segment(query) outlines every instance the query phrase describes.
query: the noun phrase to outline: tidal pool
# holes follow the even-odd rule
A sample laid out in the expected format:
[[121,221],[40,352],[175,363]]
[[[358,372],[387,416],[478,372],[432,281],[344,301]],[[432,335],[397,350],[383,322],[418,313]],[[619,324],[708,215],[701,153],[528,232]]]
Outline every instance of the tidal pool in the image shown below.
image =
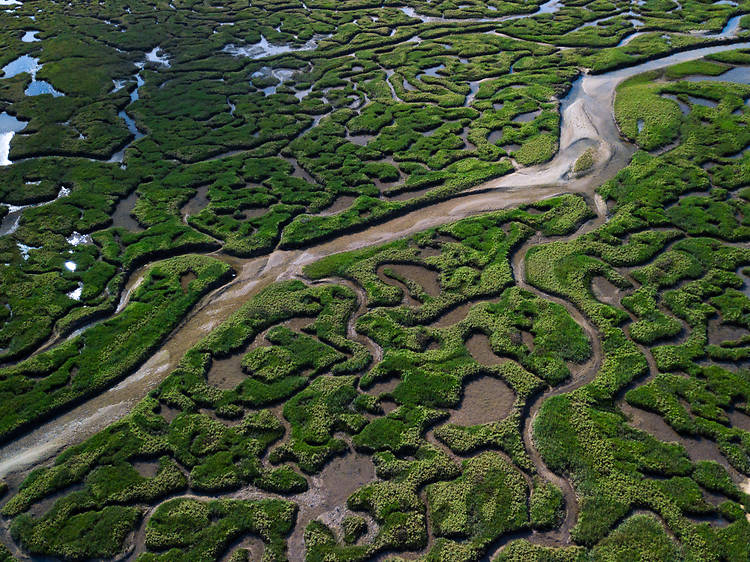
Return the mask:
[[163,65],[169,67],[171,66],[166,52],[158,46],[146,53],[146,59],[148,62],[152,62]]
[[43,65],[39,63],[39,58],[26,55],[22,55],[4,66],[2,79],[11,78],[23,73],[29,73],[32,79],[25,91],[25,95],[30,96],[49,94],[55,97],[60,97],[65,95],[56,90],[52,85],[45,81],[36,79],[37,72],[41,69]]
[[40,32],[37,30],[29,30],[24,33],[20,41],[27,43],[38,42],[42,40],[35,36]]
[[12,164],[9,159],[10,143],[15,133],[22,131],[27,126],[27,122],[22,121],[11,115],[6,112],[0,113],[0,167]]
[[34,75],[41,67],[41,65],[38,58],[27,55],[23,55],[8,63],[2,68],[3,72],[2,79],[11,78],[25,72]]

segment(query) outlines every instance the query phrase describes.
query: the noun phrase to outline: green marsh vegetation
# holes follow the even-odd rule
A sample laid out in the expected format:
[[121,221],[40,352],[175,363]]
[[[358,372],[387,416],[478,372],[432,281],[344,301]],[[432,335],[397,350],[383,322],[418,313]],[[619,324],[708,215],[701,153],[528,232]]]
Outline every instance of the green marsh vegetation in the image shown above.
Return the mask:
[[[140,560],[358,560],[415,553],[427,560],[596,560],[635,559],[738,560],[748,558],[750,447],[748,184],[748,85],[722,82],[722,74],[750,63],[747,51],[731,51],[634,77],[619,86],[613,111],[623,136],[639,148],[629,165],[598,189],[609,211],[595,219],[588,197],[570,194],[448,223],[398,240],[323,257],[305,267],[301,279],[278,281],[254,292],[235,313],[189,349],[169,375],[124,418],[65,450],[1,492],[10,545],[31,556],[83,559],[131,556]],[[31,72],[0,79],[0,110],[29,123],[10,143],[10,165],[0,167],[0,216],[30,204],[0,239],[0,436],[4,441],[111,387],[139,367],[212,290],[231,281],[232,266],[250,258],[314,245],[458,195],[486,181],[553,159],[559,147],[561,101],[584,68],[598,73],[711,42],[731,18],[750,11],[748,3],[672,2],[563,2],[555,6],[492,1],[387,3],[383,6],[321,1],[212,6],[189,3],[60,5],[34,0],[3,11],[1,66],[27,55],[40,59],[35,76],[65,95],[27,95]],[[325,471],[338,460],[357,458],[376,475],[347,494],[337,513],[308,507],[345,477]],[[124,288],[141,265],[147,265],[145,278],[116,315]],[[584,152],[572,169],[581,174],[600,164],[593,152]],[[473,408],[482,421],[464,425],[459,414]],[[264,44],[286,47],[258,59]],[[21,41],[28,29],[37,29],[40,41]]]
[[231,269],[225,264],[210,257],[194,255],[175,258],[157,263],[147,272],[142,282],[134,291],[121,313],[88,329],[81,335],[67,339],[13,366],[0,370],[0,399],[5,407],[0,426],[0,438],[7,440],[13,433],[104,389],[132,372],[154,352],[190,308],[203,296],[230,277]]

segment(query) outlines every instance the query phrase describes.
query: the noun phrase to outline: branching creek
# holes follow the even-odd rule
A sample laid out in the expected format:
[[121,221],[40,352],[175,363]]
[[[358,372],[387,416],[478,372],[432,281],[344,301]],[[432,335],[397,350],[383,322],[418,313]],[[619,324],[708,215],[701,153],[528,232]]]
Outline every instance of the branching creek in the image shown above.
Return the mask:
[[[712,53],[750,47],[750,42],[737,42],[690,50],[599,75],[585,74],[576,80],[567,96],[560,100],[561,122],[560,149],[549,163],[521,169],[435,203],[358,231],[300,250],[276,250],[266,256],[249,259],[235,258],[219,252],[212,254],[229,263],[238,273],[231,282],[205,296],[170,336],[161,349],[140,368],[110,390],[39,426],[0,448],[0,475],[15,489],[30,467],[44,463],[66,446],[80,442],[124,415],[175,367],[185,352],[263,288],[279,280],[303,278],[302,267],[331,254],[384,243],[427,229],[480,213],[509,208],[566,193],[580,193],[597,214],[570,237],[576,237],[607,222],[607,210],[604,202],[594,190],[628,164],[636,148],[621,138],[612,110],[616,86],[622,81],[637,74],[700,58]],[[601,366],[602,353],[595,327],[571,303],[544,293],[526,284],[523,258],[530,246],[546,241],[538,235],[518,248],[512,256],[512,270],[517,285],[543,298],[561,304],[584,329],[592,343],[593,353],[588,362],[576,369],[568,383],[537,395],[524,410],[523,441],[540,476],[553,482],[563,491],[566,505],[565,520],[559,529],[545,533],[529,532],[522,533],[536,542],[562,544],[570,542],[570,530],[577,520],[578,508],[576,495],[569,480],[546,467],[534,444],[532,432],[533,421],[542,402],[550,396],[571,391],[593,380]],[[350,282],[345,283],[357,294],[358,308],[349,321],[346,335],[366,345],[376,360],[383,355],[379,347],[354,331],[355,319],[366,310],[365,291]],[[596,147],[598,157],[593,169],[584,177],[572,177],[570,170],[580,155],[589,147]],[[143,267],[130,274],[118,311],[127,303],[127,297],[148,269]],[[493,546],[490,554],[501,548],[512,534]],[[343,283],[339,279],[321,281]]]

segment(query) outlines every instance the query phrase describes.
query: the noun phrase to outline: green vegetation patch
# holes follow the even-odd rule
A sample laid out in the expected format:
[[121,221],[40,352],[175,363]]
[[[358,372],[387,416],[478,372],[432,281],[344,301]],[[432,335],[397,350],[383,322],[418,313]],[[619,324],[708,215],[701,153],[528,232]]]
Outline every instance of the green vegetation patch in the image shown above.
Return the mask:
[[127,305],[120,314],[85,331],[82,335],[62,342],[53,348],[16,365],[0,370],[0,403],[5,413],[0,418],[0,438],[6,439],[19,429],[29,427],[82,399],[103,392],[115,382],[130,374],[152,354],[200,298],[229,279],[233,273],[229,266],[213,258],[195,255],[174,258],[155,264],[145,275],[142,282],[133,292]]

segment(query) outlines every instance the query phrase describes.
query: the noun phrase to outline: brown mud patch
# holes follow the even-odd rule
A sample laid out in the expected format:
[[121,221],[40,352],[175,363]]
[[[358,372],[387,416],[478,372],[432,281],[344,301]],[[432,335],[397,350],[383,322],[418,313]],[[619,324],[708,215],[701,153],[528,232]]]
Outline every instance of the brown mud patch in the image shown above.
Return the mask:
[[308,478],[309,491],[291,498],[299,505],[299,511],[295,527],[288,541],[289,560],[304,560],[304,530],[311,520],[319,520],[341,534],[341,525],[345,516],[352,514],[346,507],[346,502],[350,495],[365,485],[376,480],[375,470],[370,456],[351,451],[346,454],[335,458],[329,462],[319,474]]
[[415,244],[412,247],[416,249],[420,258],[422,259],[441,255],[445,244],[458,243],[458,240],[450,236],[442,234],[434,234],[430,239],[426,241],[424,246],[419,246]]
[[416,198],[421,197],[431,191],[436,186],[431,186],[426,188],[410,190],[386,191],[382,194],[389,200],[396,201],[405,201]]
[[424,259],[425,258],[438,256],[442,254],[441,248],[428,246],[424,246],[426,247],[419,248],[418,253],[420,258]]
[[141,477],[146,478],[154,478],[158,471],[159,464],[157,460],[140,460],[132,462],[133,468],[139,473]]
[[389,398],[385,398],[380,400],[380,405],[383,411],[386,416],[398,408],[399,406],[395,401]]
[[660,415],[630,405],[622,402],[621,406],[629,418],[629,425],[646,432],[662,442],[673,442],[682,445],[685,449],[689,458],[694,462],[705,460],[712,460],[722,465],[733,478],[735,482],[739,482],[739,474],[728,462],[719,450],[717,444],[710,440],[700,437],[684,436],[675,431]]
[[192,271],[190,271],[180,276],[180,283],[183,293],[188,293],[190,283],[197,279],[197,275]]
[[210,418],[215,421],[218,422],[227,427],[235,427],[241,424],[244,419],[245,411],[241,409],[241,413],[235,417],[223,417],[218,415],[215,409],[207,408],[199,408],[198,411],[203,415]]
[[212,359],[211,365],[207,374],[207,384],[225,390],[231,390],[235,388],[245,380],[247,376],[242,370],[241,364],[244,353],[238,353],[226,358],[216,359]]
[[403,264],[391,264],[386,266],[401,276],[408,278],[420,285],[429,296],[436,297],[440,294],[439,275],[437,272],[422,266]]
[[79,483],[65,488],[47,496],[42,500],[32,504],[26,513],[30,514],[33,518],[40,518],[52,508],[57,500],[64,498],[75,492],[81,491],[84,487],[84,483]]
[[465,319],[470,310],[478,302],[474,301],[469,301],[453,308],[442,315],[430,324],[429,325],[430,328],[444,328],[452,326]]
[[196,215],[210,203],[208,196],[209,185],[206,184],[198,187],[195,195],[188,200],[188,202],[183,205],[180,210],[183,220],[187,220],[188,216]]
[[603,276],[596,276],[592,278],[591,286],[592,292],[597,300],[606,304],[613,306],[618,306],[621,298],[621,290]]
[[431,297],[435,297],[439,294],[440,290],[437,273],[422,266],[403,264],[385,264],[377,267],[376,274],[383,283],[400,288],[404,294],[404,299],[402,303],[408,306],[420,307],[422,303],[413,296],[410,290],[405,283],[386,274],[387,269],[391,271],[399,277],[405,278],[410,280],[421,286],[425,293]]
[[741,327],[724,323],[720,319],[715,317],[709,320],[708,325],[708,344],[720,345],[724,342],[733,342],[739,340],[744,336],[748,335],[748,331]]
[[482,333],[474,333],[466,340],[465,345],[471,356],[479,363],[483,365],[499,365],[510,360],[507,358],[496,355],[492,349],[490,343],[488,336]]
[[365,391],[369,394],[375,396],[379,396],[383,394],[389,394],[393,392],[397,386],[401,383],[401,379],[398,377],[394,377],[389,379],[379,381],[375,383]]
[[142,232],[144,229],[132,214],[137,200],[137,194],[135,191],[118,202],[112,216],[112,227],[120,227],[132,232]]
[[375,138],[373,135],[363,134],[358,135],[350,135],[345,138],[351,143],[360,146],[365,146]]
[[302,179],[306,181],[311,184],[315,184],[317,183],[313,177],[303,168],[301,166],[296,159],[292,158],[284,158],[293,166],[294,170],[292,176]]
[[739,409],[738,410],[736,407],[727,412],[727,417],[729,418],[731,426],[734,428],[739,429],[750,432],[750,415]]
[[[249,376],[242,371],[242,358],[249,352],[259,346],[268,345],[265,336],[274,325],[259,334],[242,349],[226,357],[213,357],[207,375],[207,384],[226,390],[233,390]],[[309,318],[303,317],[297,317],[277,324],[276,326],[284,326],[293,331],[300,332],[313,321]]]
[[[218,559],[222,562],[229,562],[237,551],[242,550],[248,551],[247,560],[253,561],[258,560],[262,560],[265,547],[264,543],[260,538],[253,536],[242,536],[231,543],[228,546],[224,554]],[[241,560],[245,560],[245,558],[241,558]]]
[[250,208],[246,209],[241,212],[242,220],[249,220],[261,217],[265,215],[269,210],[266,208],[256,207],[258,208]]
[[630,425],[635,428],[644,431],[648,433],[657,439],[664,442],[677,442],[682,444],[685,438],[680,435],[670,426],[666,422],[661,416],[655,413],[632,406],[624,402],[623,406],[630,419]]
[[340,195],[334,200],[331,205],[324,209],[319,215],[322,216],[327,216],[334,215],[338,213],[346,210],[350,208],[356,200],[357,196],[347,195]]
[[533,334],[527,331],[523,330],[521,332],[521,343],[527,348],[529,352],[533,352],[535,347]]
[[488,423],[504,419],[511,411],[516,398],[514,392],[506,383],[499,379],[491,376],[482,376],[468,382],[463,390],[463,395],[460,406],[451,413],[448,423],[464,426],[470,426]]
[[169,424],[182,412],[178,409],[165,404],[161,403],[159,409],[159,413]]
[[448,310],[426,326],[430,328],[444,328],[452,326],[464,320],[470,311],[472,307],[479,305],[497,303],[501,298],[496,296],[495,297],[479,298],[462,303]]
[[533,121],[538,116],[543,112],[540,110],[533,111],[522,113],[513,118],[512,121],[518,123],[524,123]]
[[378,381],[365,391],[370,395],[380,397],[379,404],[383,410],[384,414],[387,415],[396,409],[398,405],[394,399],[390,397],[391,393],[396,389],[401,382],[400,377],[394,377],[389,379]]

